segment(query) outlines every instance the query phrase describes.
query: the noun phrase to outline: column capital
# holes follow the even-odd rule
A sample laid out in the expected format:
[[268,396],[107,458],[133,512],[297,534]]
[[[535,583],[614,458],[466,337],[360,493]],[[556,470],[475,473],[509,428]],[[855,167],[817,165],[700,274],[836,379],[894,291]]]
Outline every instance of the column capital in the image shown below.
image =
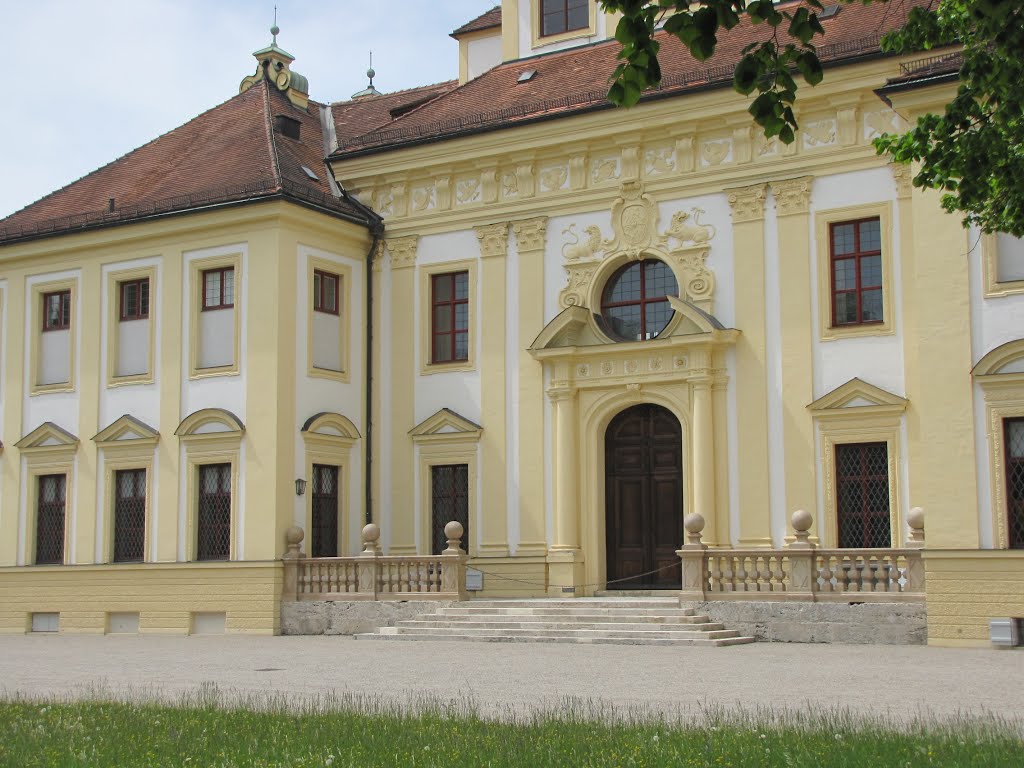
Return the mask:
[[548,218],[545,216],[513,222],[513,230],[516,234],[519,252],[542,251],[545,243]]
[[556,388],[548,389],[548,397],[551,402],[556,403],[570,400],[575,397],[576,391],[574,388],[566,387],[560,387]]
[[897,195],[898,199],[910,199],[912,192],[913,169],[910,164],[898,163],[893,162],[889,164],[896,185]]
[[777,214],[780,216],[800,214],[805,214],[809,213],[809,208],[813,178],[811,175],[797,178],[774,181],[770,182],[770,187],[775,198]]
[[385,247],[391,255],[391,265],[392,269],[398,269],[411,267],[415,265],[418,245],[418,234],[405,237],[385,239]]
[[750,222],[764,220],[764,206],[766,195],[766,184],[763,183],[746,187],[727,189],[728,200],[732,209],[734,223]]
[[500,223],[473,227],[480,245],[481,258],[498,257],[507,257],[507,249],[509,225],[508,221]]

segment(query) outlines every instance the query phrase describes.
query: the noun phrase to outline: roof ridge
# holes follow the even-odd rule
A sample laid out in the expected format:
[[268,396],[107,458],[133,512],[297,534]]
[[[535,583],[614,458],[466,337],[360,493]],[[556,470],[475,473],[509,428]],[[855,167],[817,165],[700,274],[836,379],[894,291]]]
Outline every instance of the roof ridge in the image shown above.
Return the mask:
[[281,166],[280,162],[273,123],[273,111],[270,101],[270,89],[265,77],[261,83],[268,86],[264,88],[264,128],[267,133],[267,139],[269,152],[272,165],[272,172],[279,185],[282,179]]
[[126,152],[112,160],[88,172],[16,210],[0,219],[1,223],[46,200],[55,196],[87,178],[113,166],[166,137],[184,128],[236,99],[243,97],[248,91],[238,93],[199,113],[182,123],[158,135],[152,139]]

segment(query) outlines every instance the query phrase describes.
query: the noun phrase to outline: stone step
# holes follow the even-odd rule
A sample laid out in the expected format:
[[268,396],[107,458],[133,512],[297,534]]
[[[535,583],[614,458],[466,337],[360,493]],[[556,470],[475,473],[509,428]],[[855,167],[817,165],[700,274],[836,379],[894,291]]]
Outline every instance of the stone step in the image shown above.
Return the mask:
[[393,641],[451,641],[519,643],[523,642],[540,643],[607,644],[657,646],[691,646],[720,647],[746,644],[755,642],[755,638],[739,636],[724,638],[662,638],[634,635],[627,638],[581,637],[558,635],[539,636],[535,635],[520,635],[514,636],[505,634],[487,635],[474,635],[457,633],[435,634],[390,634],[370,633],[353,636],[358,640]]
[[708,632],[726,629],[723,624],[710,622],[702,624],[660,624],[629,622],[529,622],[507,621],[471,621],[451,622],[438,617],[425,616],[416,619],[397,621],[395,626],[401,628],[445,628],[458,632],[466,628],[493,629],[553,630],[558,629],[577,630],[577,629],[644,632],[654,631],[689,632]]
[[486,608],[495,607],[515,608],[532,607],[565,608],[587,607],[591,608],[668,609],[679,610],[679,602],[677,598],[537,598],[535,599],[475,599],[465,602],[465,606]]
[[647,615],[625,614],[621,615],[601,614],[547,615],[467,612],[463,613],[453,613],[445,611],[421,615],[418,619],[445,621],[453,623],[485,621],[490,622],[537,623],[549,623],[553,622],[566,623],[576,622],[593,623],[612,623],[625,622],[643,624],[688,625],[703,625],[711,621],[707,615]]
[[657,590],[653,589],[647,590],[599,590],[594,593],[595,598],[611,599],[642,598],[655,598],[668,599],[666,595],[678,592],[678,588],[675,590]]
[[646,616],[666,618],[672,616],[696,616],[696,609],[634,608],[612,608],[597,606],[557,607],[531,606],[527,607],[485,606],[480,607],[471,605],[463,606],[459,605],[441,609],[445,615],[513,615],[558,616],[599,615],[618,616]]
[[519,629],[506,627],[494,628],[460,627],[456,629],[449,627],[412,626],[397,626],[378,629],[381,634],[449,635],[456,633],[461,635],[478,636],[503,635],[513,637],[535,637],[554,636],[583,638],[590,637],[601,637],[611,639],[628,639],[632,637],[695,639],[722,639],[739,636],[736,630],[721,629],[702,631],[680,628],[672,629],[615,630],[600,628],[576,628],[569,626],[554,627],[549,629],[532,627]]

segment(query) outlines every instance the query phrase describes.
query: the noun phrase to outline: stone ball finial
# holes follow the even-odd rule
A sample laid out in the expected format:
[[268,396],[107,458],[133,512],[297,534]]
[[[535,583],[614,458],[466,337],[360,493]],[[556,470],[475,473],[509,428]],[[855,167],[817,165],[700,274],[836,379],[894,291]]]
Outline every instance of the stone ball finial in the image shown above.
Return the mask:
[[801,533],[806,533],[812,527],[813,521],[812,515],[805,510],[799,509],[794,512],[791,517],[791,523],[794,530]]
[[450,540],[461,541],[464,532],[464,528],[458,521],[451,521],[444,526],[444,533],[447,539]]
[[705,524],[705,518],[700,514],[695,512],[685,516],[684,521],[684,527],[686,531],[692,534],[699,534],[704,530]]
[[289,547],[301,544],[304,538],[304,532],[302,528],[297,526],[291,526],[285,530],[285,539],[286,543]]
[[910,528],[919,530],[924,528],[924,510],[920,507],[913,507],[909,512],[907,516],[907,522]]
[[366,73],[368,78],[371,80],[375,77],[375,71],[372,67],[368,69]]
[[378,541],[380,537],[380,528],[377,524],[371,523],[364,526],[362,530],[362,539],[364,543],[373,543]]
[[274,36],[279,35],[280,31],[279,27],[275,24],[270,29],[271,34]]

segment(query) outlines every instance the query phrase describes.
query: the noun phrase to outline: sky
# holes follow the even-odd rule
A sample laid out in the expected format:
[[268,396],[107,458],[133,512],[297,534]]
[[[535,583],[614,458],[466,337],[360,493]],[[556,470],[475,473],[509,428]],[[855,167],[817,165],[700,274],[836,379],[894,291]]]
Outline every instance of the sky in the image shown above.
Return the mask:
[[458,77],[458,44],[448,33],[498,4],[500,0],[97,0],[0,0],[0,33],[7,63],[6,93],[0,119],[0,219],[83,176],[237,94],[240,81],[257,70],[252,52],[270,44],[275,4],[278,10],[279,46],[297,58],[292,67],[309,79],[311,97],[320,102],[344,100],[367,86],[366,71],[373,50],[374,84],[382,93]]

